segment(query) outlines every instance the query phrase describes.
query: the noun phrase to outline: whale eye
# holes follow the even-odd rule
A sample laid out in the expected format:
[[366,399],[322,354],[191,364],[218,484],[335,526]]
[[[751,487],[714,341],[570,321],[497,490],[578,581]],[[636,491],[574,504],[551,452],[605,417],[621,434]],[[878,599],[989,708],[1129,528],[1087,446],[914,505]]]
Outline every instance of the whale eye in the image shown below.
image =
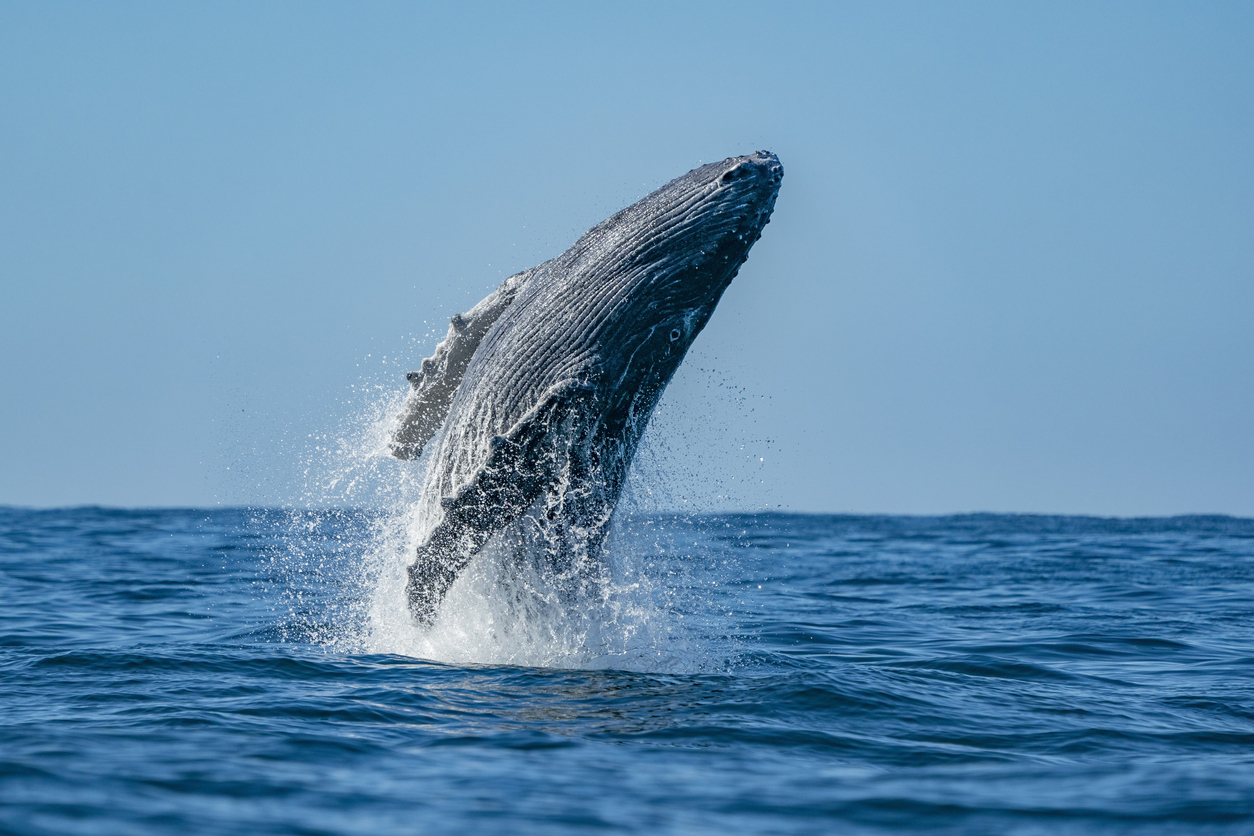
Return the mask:
[[682,335],[682,333],[679,328],[675,328],[670,331],[669,337],[671,342],[679,340]]

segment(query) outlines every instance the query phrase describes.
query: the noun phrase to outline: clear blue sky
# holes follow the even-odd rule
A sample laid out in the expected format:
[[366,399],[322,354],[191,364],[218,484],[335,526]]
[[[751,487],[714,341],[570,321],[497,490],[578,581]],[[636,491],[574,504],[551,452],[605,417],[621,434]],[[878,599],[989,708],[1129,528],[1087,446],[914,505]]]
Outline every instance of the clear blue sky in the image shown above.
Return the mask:
[[5,372],[0,419],[0,504],[206,505],[293,501],[312,435],[351,436],[354,417],[428,353],[441,320],[475,302],[507,275],[559,253],[591,224],[701,162],[767,147],[787,170],[775,217],[671,388],[649,461],[683,493],[797,510],[892,512],[1028,511],[1131,515],[1212,512],[1254,515],[1254,6],[1247,3],[809,3],[611,4],[7,3],[0,5],[0,337]]

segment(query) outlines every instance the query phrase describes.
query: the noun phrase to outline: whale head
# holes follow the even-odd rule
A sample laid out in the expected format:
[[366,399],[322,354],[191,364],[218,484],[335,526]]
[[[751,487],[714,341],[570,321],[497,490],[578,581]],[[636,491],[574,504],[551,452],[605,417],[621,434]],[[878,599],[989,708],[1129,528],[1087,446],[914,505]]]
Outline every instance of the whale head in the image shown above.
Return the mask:
[[573,310],[588,302],[579,315],[593,339],[607,419],[613,424],[637,419],[650,411],[757,240],[770,218],[782,178],[782,167],[774,154],[763,151],[702,166],[676,179],[589,231],[569,252],[571,275],[577,277],[564,300]]

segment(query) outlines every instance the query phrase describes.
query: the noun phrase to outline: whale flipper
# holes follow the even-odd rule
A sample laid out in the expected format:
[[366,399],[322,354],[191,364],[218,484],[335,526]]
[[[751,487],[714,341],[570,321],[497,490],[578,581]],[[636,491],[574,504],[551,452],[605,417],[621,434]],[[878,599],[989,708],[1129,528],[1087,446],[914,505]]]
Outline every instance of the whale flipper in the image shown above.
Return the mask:
[[492,326],[539,267],[509,277],[494,291],[467,312],[453,316],[446,338],[437,346],[433,356],[422,361],[421,369],[407,374],[411,387],[389,444],[390,452],[394,457],[407,460],[418,458],[429,440],[442,425],[466,368],[487,331]]
[[417,552],[417,560],[409,568],[407,592],[412,612],[420,623],[430,624],[442,599],[462,569],[483,547],[492,535],[521,515],[545,489],[562,463],[562,453],[549,442],[560,439],[560,431],[581,406],[595,396],[595,387],[579,381],[566,381],[551,387],[535,406],[506,434],[493,437],[487,460],[456,495],[442,498],[443,518]]

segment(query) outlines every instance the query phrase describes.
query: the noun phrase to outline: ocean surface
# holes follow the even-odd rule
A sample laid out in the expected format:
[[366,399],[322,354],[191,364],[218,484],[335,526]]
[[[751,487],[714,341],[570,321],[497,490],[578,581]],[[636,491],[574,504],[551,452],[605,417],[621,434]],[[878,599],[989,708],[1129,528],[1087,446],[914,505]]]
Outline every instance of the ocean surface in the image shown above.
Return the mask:
[[0,832],[17,834],[892,833],[1015,834],[1254,834],[1254,520],[1213,517],[1123,520],[1038,516],[623,516],[610,544],[605,573],[585,600],[546,605],[543,590],[514,588],[491,561],[454,589],[440,622],[428,633],[406,621],[396,582],[404,558],[403,525],[387,513],[367,511],[0,509]]

